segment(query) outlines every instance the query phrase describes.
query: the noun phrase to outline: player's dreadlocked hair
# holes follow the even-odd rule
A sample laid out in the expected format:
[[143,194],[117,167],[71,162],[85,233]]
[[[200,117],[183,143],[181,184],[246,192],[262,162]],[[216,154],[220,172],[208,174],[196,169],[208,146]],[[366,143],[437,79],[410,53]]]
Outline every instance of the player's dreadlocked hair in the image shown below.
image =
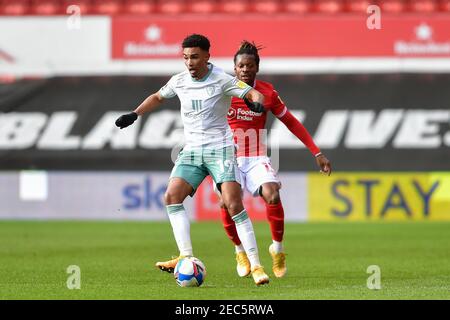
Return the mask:
[[250,42],[246,40],[245,40],[243,41],[242,41],[240,46],[238,50],[234,56],[234,62],[236,65],[237,56],[241,54],[246,54],[253,55],[255,58],[256,65],[259,67],[260,58],[258,52],[259,50],[263,48],[264,47],[258,46],[253,42]]
[[182,48],[189,48],[198,47],[205,51],[209,52],[210,46],[210,42],[207,37],[204,36],[199,34],[191,34],[184,39],[182,43]]

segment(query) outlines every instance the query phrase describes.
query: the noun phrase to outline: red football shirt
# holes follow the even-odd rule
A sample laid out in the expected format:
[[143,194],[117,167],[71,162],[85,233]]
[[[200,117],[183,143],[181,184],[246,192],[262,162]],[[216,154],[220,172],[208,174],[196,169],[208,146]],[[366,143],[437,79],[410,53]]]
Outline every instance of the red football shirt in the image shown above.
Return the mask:
[[265,96],[264,105],[266,111],[261,113],[257,113],[250,110],[246,105],[242,99],[233,97],[227,118],[234,135],[235,142],[238,146],[237,157],[263,156],[267,155],[266,138],[268,133],[265,129],[268,111],[272,112],[276,117],[280,118],[287,112],[287,108],[272,85],[267,82],[256,80],[254,88]]

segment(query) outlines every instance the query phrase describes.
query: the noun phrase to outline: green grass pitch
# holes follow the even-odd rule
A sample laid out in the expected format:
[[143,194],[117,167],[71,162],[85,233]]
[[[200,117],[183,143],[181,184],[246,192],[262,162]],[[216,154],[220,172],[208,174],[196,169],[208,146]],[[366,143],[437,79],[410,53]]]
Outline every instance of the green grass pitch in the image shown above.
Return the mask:
[[[450,299],[450,223],[415,222],[397,223],[287,223],[285,232],[288,272],[285,278],[278,279],[273,276],[268,248],[271,240],[268,224],[264,222],[254,223],[262,262],[271,277],[271,282],[268,286],[256,287],[251,278],[240,278],[236,275],[233,248],[218,222],[192,223],[191,231],[195,255],[205,263],[208,273],[204,284],[198,288],[179,288],[172,275],[158,270],[153,266],[156,261],[169,258],[177,252],[170,225],[164,222],[88,222],[56,221],[50,222],[28,221],[1,221],[0,226],[0,299],[169,299],[173,300],[208,299],[229,299],[233,300],[270,299]],[[65,272],[69,265],[78,265],[81,270],[81,290],[69,290],[65,284],[69,275]],[[381,290],[371,290],[367,289],[367,268],[371,265],[378,265],[381,270]]]

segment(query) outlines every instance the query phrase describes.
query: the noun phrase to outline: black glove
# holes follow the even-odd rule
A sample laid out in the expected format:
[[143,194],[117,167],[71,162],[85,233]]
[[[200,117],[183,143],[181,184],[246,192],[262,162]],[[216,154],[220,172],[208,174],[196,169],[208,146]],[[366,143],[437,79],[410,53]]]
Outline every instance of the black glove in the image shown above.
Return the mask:
[[265,111],[263,104],[262,104],[258,102],[252,102],[246,98],[244,98],[244,101],[248,108],[253,111],[257,113],[260,113]]
[[134,122],[138,117],[137,113],[133,112],[131,112],[131,113],[123,115],[118,118],[115,123],[118,128],[119,126],[121,130],[122,129],[134,123]]

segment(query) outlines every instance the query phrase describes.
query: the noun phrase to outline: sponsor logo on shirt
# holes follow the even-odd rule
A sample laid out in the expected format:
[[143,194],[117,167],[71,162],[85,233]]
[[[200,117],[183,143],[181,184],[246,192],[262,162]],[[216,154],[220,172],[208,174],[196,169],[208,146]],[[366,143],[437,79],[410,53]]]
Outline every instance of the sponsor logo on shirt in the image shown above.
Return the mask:
[[228,112],[228,117],[229,119],[233,119],[236,118],[237,120],[252,121],[253,121],[253,117],[258,117],[262,115],[262,113],[258,113],[247,109],[239,108],[237,110],[233,108],[230,108]]
[[229,119],[234,119],[236,116],[236,111],[235,109],[231,107],[228,112],[227,115]]
[[206,91],[209,96],[213,96],[213,95],[215,91],[215,87],[213,86],[208,86],[206,89]]
[[184,116],[187,118],[196,119],[204,119],[208,118],[208,114],[204,113],[197,113],[194,111],[190,111],[192,112],[184,112]]

